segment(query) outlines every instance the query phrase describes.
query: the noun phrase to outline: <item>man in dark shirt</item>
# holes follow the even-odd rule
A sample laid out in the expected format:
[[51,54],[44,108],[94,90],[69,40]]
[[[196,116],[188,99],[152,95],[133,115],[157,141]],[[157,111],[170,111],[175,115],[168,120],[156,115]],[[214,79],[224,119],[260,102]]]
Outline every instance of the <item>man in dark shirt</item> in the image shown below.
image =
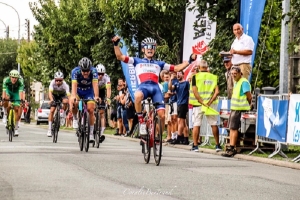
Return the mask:
[[184,80],[184,75],[183,71],[179,71],[178,73],[177,71],[177,77],[178,81],[174,82],[174,83],[171,87],[171,89],[175,91],[177,99],[177,103],[178,123],[178,134],[177,139],[170,143],[173,144],[177,144],[181,143],[187,145],[189,144],[188,136],[189,137],[187,124],[186,123],[186,117],[188,110],[189,90],[189,86],[190,88],[189,82]]
[[178,117],[177,108],[177,98],[176,91],[172,90],[172,85],[175,85],[178,81],[177,76],[175,72],[171,72],[171,78],[169,82],[169,89],[171,93],[169,93],[173,96],[171,96],[169,101],[170,103],[171,115],[172,139],[172,140],[176,140],[177,138],[178,124],[178,120],[177,115]]

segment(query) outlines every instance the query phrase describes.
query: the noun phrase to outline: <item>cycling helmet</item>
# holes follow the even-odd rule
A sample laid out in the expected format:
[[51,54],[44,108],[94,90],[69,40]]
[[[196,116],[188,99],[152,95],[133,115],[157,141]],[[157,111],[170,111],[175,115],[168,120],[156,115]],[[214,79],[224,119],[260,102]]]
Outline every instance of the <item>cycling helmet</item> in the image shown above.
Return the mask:
[[19,78],[20,75],[18,71],[16,70],[11,70],[9,74],[10,78],[11,77]]
[[59,71],[55,73],[54,78],[57,79],[63,79],[64,77],[63,73]]
[[100,64],[99,63],[96,67],[98,73],[105,73],[106,71],[105,67],[103,66],[105,65]]
[[155,45],[156,47],[156,40],[152,39],[154,38],[148,37],[146,38],[142,41],[142,46],[149,45]]
[[83,70],[87,70],[91,68],[92,64],[91,60],[89,59],[90,58],[84,57],[79,61],[79,65],[82,71]]

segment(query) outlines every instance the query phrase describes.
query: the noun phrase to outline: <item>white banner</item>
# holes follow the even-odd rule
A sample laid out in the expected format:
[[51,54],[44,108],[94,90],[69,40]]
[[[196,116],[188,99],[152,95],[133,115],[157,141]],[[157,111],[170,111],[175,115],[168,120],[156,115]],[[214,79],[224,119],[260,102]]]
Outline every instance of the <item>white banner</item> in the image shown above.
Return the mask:
[[292,94],[290,97],[289,107],[288,120],[288,126],[287,139],[287,143],[298,145],[300,145],[300,94]]
[[[193,53],[200,55],[204,54],[208,49],[208,45],[211,40],[215,37],[216,31],[216,22],[212,22],[208,17],[206,12],[203,16],[199,15],[198,11],[193,10],[191,11],[187,10],[190,8],[187,8],[185,18],[184,40],[183,53],[183,60],[185,61],[189,60],[190,55]],[[192,7],[195,5],[193,0],[190,0],[190,6],[188,7]],[[202,34],[201,30],[206,27],[206,29]],[[198,26],[194,28],[194,23],[197,23]],[[196,20],[199,19],[198,21]]]

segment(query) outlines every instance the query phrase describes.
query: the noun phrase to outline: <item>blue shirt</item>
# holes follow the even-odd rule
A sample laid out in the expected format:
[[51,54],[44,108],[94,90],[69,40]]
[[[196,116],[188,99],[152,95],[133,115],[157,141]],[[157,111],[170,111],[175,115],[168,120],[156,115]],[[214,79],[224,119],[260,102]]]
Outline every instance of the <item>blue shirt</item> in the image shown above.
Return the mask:
[[245,94],[246,93],[251,91],[250,88],[250,84],[248,82],[244,81],[241,86],[240,96],[244,96]]
[[[174,95],[170,97],[170,102],[172,103],[177,102],[177,96],[175,93]],[[172,85],[174,85],[179,82],[178,79],[173,79],[172,81]],[[170,92],[172,92],[172,93],[176,92],[176,90]]]
[[84,78],[81,72],[81,68],[79,66],[77,67],[76,67],[72,70],[71,75],[72,82],[77,82],[78,85],[77,86],[78,88],[85,89],[92,88],[92,82],[98,82],[98,76],[97,69],[93,67],[91,67],[89,76],[87,77],[89,78]]
[[163,85],[163,91],[162,89],[163,94],[168,92],[168,82],[163,82],[162,87]]
[[188,104],[189,96],[189,91],[190,85],[188,81],[185,81],[181,82],[177,81],[174,85],[175,89],[174,90],[176,91],[177,101],[177,105],[181,105]]

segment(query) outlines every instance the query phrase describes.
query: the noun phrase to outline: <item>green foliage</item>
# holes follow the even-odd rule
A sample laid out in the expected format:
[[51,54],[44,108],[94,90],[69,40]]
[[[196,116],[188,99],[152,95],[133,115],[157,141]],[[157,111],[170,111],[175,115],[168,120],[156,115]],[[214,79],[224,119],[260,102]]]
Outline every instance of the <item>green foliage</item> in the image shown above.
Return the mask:
[[[289,18],[289,22],[292,22],[293,25],[299,27],[300,19],[300,11],[299,13],[300,1],[298,0],[291,0],[290,3],[290,12],[287,13],[287,15]],[[290,38],[292,38],[290,43],[289,44],[289,49],[291,53],[299,53],[300,45],[300,34],[299,32],[295,32],[293,36]]]
[[18,63],[17,65],[16,59],[17,53],[18,43],[16,40],[8,39],[0,39],[0,80],[0,86],[2,89],[2,81],[4,77],[8,76],[9,71],[10,71],[13,69],[17,69]]

